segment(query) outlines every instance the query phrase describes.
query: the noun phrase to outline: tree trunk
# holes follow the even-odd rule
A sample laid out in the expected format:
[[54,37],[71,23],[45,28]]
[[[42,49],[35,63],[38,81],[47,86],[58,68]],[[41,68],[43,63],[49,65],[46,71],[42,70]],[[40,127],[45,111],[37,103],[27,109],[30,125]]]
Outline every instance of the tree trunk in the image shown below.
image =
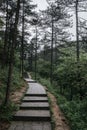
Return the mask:
[[55,65],[57,61],[57,40],[56,31],[55,33]]
[[17,34],[17,28],[19,17],[20,4],[20,0],[18,0],[17,3],[17,7],[15,19],[14,28],[14,33],[12,34],[14,34],[12,38],[12,44],[10,54],[9,64],[8,73],[8,78],[6,90],[5,102],[4,102],[6,106],[8,104],[9,100],[10,90],[12,79],[13,66],[14,56],[15,47]]
[[33,43],[30,44],[32,44],[31,47],[31,67],[30,65],[31,68],[31,72],[33,69]]
[[23,78],[24,68],[24,0],[23,1],[23,10],[22,23],[22,43],[21,47],[22,53],[21,51],[22,55],[22,76]]
[[52,35],[51,39],[52,37],[51,44],[51,68],[50,72],[51,70],[50,75],[50,81],[52,85],[53,77],[53,40],[54,42],[53,37],[53,35],[54,31],[53,33],[54,28],[54,24],[53,17],[52,15]]
[[76,0],[76,7],[75,11],[76,15],[76,37],[77,47],[76,45],[77,53],[77,62],[79,62],[79,54],[80,56],[79,47],[79,39],[78,26],[78,0]]
[[37,78],[37,24],[36,26],[36,40],[35,53],[35,81]]
[[5,31],[5,35],[4,40],[5,38],[4,42],[3,55],[2,68],[3,68],[6,63],[7,58],[8,56],[7,52],[8,38],[8,27],[9,23],[8,14],[8,0],[6,2],[6,24]]

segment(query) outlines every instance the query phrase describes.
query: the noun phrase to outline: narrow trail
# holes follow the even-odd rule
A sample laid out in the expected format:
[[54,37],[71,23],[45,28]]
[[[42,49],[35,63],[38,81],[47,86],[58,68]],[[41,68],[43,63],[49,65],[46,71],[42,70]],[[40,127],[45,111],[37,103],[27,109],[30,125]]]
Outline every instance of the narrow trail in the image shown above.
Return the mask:
[[[50,93],[45,86],[43,86],[35,81],[31,79],[30,75],[29,77],[30,77],[29,79],[25,73],[24,77],[26,77],[25,80],[27,82],[28,86],[28,88],[23,99],[22,98],[22,103],[21,103],[19,111],[14,115],[14,120],[11,124],[10,128],[7,130],[52,130],[51,124],[51,120],[49,107],[48,98],[50,98],[51,102],[50,106],[53,114],[52,113],[52,117],[55,123],[54,130],[70,130],[69,124],[61,111],[57,104],[57,101],[53,94]],[[47,94],[49,96],[47,98]],[[46,92],[47,90],[47,93]]]
[[20,107],[19,111],[17,111],[13,118],[14,121],[12,123],[9,129],[7,130],[51,130],[51,120],[49,106],[47,95],[45,90],[43,86],[38,83],[35,83],[37,82],[33,80],[28,78],[25,78],[25,79],[28,84],[28,88],[27,92],[26,92],[21,104]]

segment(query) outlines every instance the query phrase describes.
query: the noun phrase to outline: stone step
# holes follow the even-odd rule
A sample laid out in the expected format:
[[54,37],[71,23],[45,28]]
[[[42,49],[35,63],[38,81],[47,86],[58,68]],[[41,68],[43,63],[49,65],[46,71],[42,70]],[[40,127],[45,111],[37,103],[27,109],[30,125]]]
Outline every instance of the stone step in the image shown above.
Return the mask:
[[51,123],[49,122],[28,122],[18,121],[14,122],[16,121],[12,122],[12,124],[8,130],[51,130]]
[[43,97],[31,96],[27,96],[25,97],[24,97],[22,101],[25,102],[48,102],[48,98],[47,97]]
[[40,96],[44,97],[42,96],[47,97],[47,94],[37,94],[31,93],[33,94],[27,93],[25,93],[25,96],[31,96],[35,97],[33,96],[42,97]]
[[27,78],[24,78],[25,81],[31,83],[36,83],[37,81]]
[[20,121],[50,121],[51,120],[50,115],[50,114],[49,110],[20,110],[13,116],[13,120]]
[[40,102],[27,102],[29,103],[25,102],[27,103],[22,103],[20,107],[20,109],[28,110],[26,109],[31,110],[49,110],[49,106],[48,102],[42,102],[44,103]]
[[29,85],[29,87],[26,93],[28,95],[46,95],[46,92],[43,86],[37,83],[31,84],[33,83],[28,83]]

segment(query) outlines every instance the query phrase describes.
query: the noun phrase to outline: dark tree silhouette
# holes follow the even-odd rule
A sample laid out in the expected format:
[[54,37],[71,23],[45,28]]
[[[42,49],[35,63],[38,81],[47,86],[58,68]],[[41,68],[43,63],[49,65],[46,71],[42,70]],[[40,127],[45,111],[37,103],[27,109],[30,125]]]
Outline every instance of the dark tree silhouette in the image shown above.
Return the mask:
[[22,38],[21,51],[21,55],[22,65],[21,66],[22,76],[23,78],[24,68],[24,25],[25,21],[24,17],[25,13],[24,10],[25,12],[24,4],[25,6],[25,1],[23,0],[23,4],[22,2],[23,6],[22,9],[23,7],[22,12]]
[[19,17],[20,4],[20,0],[18,0],[17,3],[16,13],[15,18],[14,28],[14,32],[12,38],[12,43],[10,53],[10,58],[9,62],[8,75],[7,84],[6,91],[5,102],[4,102],[6,106],[8,104],[9,100],[10,91],[12,80],[13,64],[14,58],[15,44],[16,44],[17,32],[17,28]]

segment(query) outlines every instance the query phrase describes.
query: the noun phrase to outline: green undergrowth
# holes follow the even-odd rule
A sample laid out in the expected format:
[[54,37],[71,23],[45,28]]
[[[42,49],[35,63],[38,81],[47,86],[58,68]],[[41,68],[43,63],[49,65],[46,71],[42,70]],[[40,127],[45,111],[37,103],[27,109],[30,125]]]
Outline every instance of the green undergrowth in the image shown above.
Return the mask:
[[[23,79],[21,77],[19,70],[16,68],[14,68],[12,76],[12,82],[11,86],[10,91],[13,92],[19,89],[25,85],[25,83]],[[7,72],[8,68],[3,68],[5,69],[0,69],[0,101],[4,100],[5,96],[7,81],[7,77],[8,79],[7,74],[8,70]]]
[[[55,120],[54,120],[52,108],[50,107],[51,119],[51,124],[52,130],[55,130]],[[52,103],[50,97],[48,97],[48,101],[50,105],[51,107],[52,105]]]
[[60,108],[63,112],[65,116],[68,120],[71,128],[71,130],[87,130],[87,110],[86,112],[87,108],[87,98],[83,99],[84,100],[74,99],[72,100],[68,99],[64,96],[60,94],[57,86],[53,85],[51,85],[49,79],[42,78],[38,75],[37,75],[38,77],[37,78],[40,83],[45,86],[46,86],[49,91],[56,97],[57,101],[57,103],[60,107]]
[[12,119],[12,115],[13,117],[14,112],[18,110],[18,106],[11,102],[9,104],[5,106],[6,105],[1,104],[3,105],[0,105],[0,121],[11,121]]
[[[7,103],[9,104],[5,106],[3,103],[4,103],[6,92],[7,79],[8,77],[7,76],[8,68],[7,67],[3,69],[0,69],[0,120],[6,120],[4,121],[9,120],[7,121],[11,120],[12,116],[15,110],[16,111],[18,108],[18,106],[12,102],[10,100],[9,102],[11,103]],[[26,88],[26,83],[24,81],[21,77],[20,72],[18,68],[14,67],[13,73],[12,76],[12,82],[10,90],[10,94],[16,92],[14,91],[19,91],[24,85]]]

